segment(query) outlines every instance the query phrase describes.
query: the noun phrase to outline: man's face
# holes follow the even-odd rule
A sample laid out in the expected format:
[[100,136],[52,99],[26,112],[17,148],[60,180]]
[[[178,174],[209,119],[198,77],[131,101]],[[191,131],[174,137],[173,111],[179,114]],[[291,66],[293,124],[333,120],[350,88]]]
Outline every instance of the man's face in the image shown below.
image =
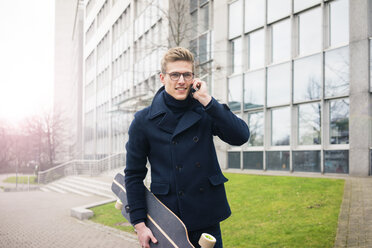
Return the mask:
[[171,75],[175,73],[193,73],[192,67],[192,63],[188,61],[174,61],[176,62],[171,62],[166,65],[166,70],[165,74],[161,73],[160,75],[160,79],[163,84],[165,87],[166,92],[174,98],[178,100],[185,100],[189,94],[190,90],[193,80],[185,81],[184,76],[180,76],[180,78],[176,81],[171,79]]

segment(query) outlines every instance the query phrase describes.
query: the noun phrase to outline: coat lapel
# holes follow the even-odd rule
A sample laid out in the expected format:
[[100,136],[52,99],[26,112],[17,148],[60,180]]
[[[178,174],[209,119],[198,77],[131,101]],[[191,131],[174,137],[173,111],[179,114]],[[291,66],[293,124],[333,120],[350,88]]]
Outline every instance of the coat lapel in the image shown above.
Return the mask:
[[186,111],[178,122],[176,118],[166,105],[163,98],[162,93],[165,90],[163,85],[158,91],[154,97],[153,101],[151,105],[149,115],[149,119],[156,121],[160,119],[161,120],[157,122],[157,126],[161,129],[171,134],[173,133],[172,138],[184,131],[193,125],[201,119],[201,115],[198,113],[191,110]]
[[189,128],[201,119],[201,115],[198,113],[191,110],[189,110],[183,115],[178,123],[172,136],[172,138]]

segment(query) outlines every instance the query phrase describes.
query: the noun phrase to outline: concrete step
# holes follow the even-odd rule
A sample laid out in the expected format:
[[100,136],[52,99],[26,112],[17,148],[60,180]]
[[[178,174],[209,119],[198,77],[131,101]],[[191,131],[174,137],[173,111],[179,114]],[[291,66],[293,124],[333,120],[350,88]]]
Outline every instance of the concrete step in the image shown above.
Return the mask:
[[111,199],[114,199],[114,195],[111,190],[111,183],[99,181],[99,179],[92,179],[81,176],[70,176],[72,177],[67,177],[49,184],[39,188],[43,191],[52,191],[60,193],[65,193],[69,192],[83,196],[87,196],[96,195]]

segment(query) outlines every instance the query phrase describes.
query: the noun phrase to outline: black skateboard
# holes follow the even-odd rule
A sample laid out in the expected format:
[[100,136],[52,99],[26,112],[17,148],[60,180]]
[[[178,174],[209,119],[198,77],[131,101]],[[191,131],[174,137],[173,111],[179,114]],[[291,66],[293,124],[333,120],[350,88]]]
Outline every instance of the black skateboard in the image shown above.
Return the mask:
[[[186,227],[182,221],[169,209],[146,188],[145,195],[147,206],[147,218],[145,223],[147,227],[149,227],[158,242],[157,244],[150,243],[150,247],[165,248],[194,248],[194,247],[189,240]],[[111,189],[119,199],[116,205],[117,208],[121,209],[122,214],[129,222],[129,214],[126,210],[126,206],[128,205],[125,184],[123,175],[119,173],[115,177]],[[216,241],[212,235],[207,234],[203,234],[200,239],[199,244],[204,248],[213,248]]]

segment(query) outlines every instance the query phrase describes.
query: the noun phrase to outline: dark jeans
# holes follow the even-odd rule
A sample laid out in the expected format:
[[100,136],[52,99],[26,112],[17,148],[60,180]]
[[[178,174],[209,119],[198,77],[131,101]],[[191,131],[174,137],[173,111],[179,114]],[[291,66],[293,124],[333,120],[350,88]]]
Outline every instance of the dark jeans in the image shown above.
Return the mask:
[[207,233],[215,237],[216,239],[216,243],[214,247],[215,248],[223,248],[222,238],[221,233],[220,225],[219,223],[210,227],[199,230],[193,231],[188,232],[189,238],[189,239],[191,242],[195,247],[196,248],[200,248],[200,246],[198,243],[199,240],[202,233]]

